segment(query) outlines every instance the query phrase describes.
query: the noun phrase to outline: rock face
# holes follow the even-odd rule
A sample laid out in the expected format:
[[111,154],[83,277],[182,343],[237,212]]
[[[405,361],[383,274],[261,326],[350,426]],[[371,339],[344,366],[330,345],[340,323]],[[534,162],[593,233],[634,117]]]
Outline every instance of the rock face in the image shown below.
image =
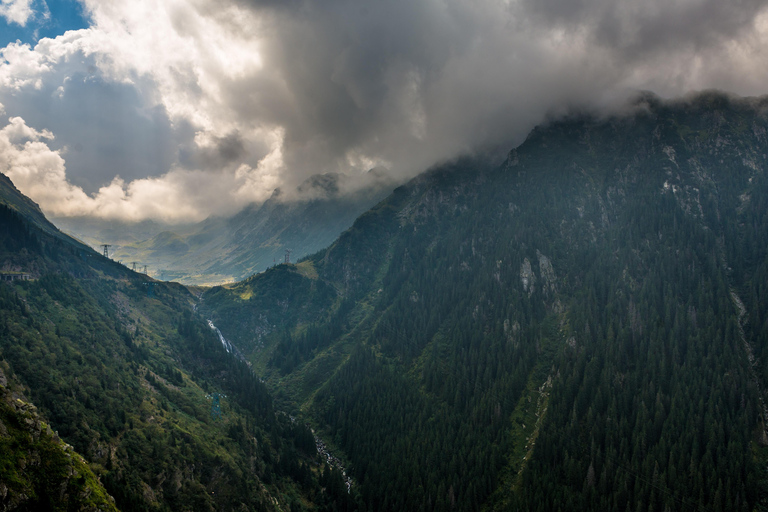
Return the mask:
[[529,296],[533,294],[535,290],[535,285],[536,277],[532,269],[531,263],[528,258],[525,258],[520,268],[520,277],[521,281],[524,291],[528,292]]
[[539,263],[539,267],[542,283],[542,290],[546,295],[555,294],[557,291],[556,278],[553,266],[549,258],[537,250],[536,252]]
[[[536,255],[538,260],[540,288],[545,297],[553,297],[557,292],[557,280],[553,266],[549,258],[537,250]],[[529,297],[533,295],[537,288],[536,284],[537,278],[530,260],[526,257],[521,264],[520,269],[520,280],[524,291],[528,293]]]

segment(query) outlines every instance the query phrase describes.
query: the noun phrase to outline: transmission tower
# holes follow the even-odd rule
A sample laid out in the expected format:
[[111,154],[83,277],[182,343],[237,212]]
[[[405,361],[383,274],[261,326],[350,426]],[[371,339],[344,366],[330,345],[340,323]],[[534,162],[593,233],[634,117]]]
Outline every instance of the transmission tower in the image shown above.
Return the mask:
[[137,269],[137,263],[139,262],[133,261],[135,262],[131,262],[133,272],[134,271],[138,270]]
[[143,273],[146,274],[147,274],[147,265],[144,265],[143,268]]
[[101,246],[103,249],[103,253],[104,257],[109,258],[109,249],[111,246],[111,244],[101,244]]
[[290,249],[286,249],[285,252],[285,258],[284,262],[287,264],[291,263],[290,262],[290,255],[291,251]]

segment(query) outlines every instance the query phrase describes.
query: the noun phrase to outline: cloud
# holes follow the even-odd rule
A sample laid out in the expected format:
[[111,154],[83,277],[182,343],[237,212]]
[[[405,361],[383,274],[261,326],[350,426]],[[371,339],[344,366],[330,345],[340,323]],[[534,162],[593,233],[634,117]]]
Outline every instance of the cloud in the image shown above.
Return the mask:
[[68,180],[65,161],[60,152],[48,147],[54,136],[51,132],[30,127],[21,117],[11,117],[0,131],[0,172],[8,176],[21,191],[44,206],[46,213],[56,217],[85,216],[132,221],[156,219],[171,223],[199,221],[214,213],[234,213],[250,201],[250,188],[273,190],[276,182],[269,183],[263,176],[269,176],[268,172],[259,173],[261,180],[250,175],[253,170],[243,165],[228,172],[214,173],[176,168],[159,177],[143,178],[127,182],[119,176],[93,194],[86,194],[82,188],[71,184]]
[[594,44],[611,48],[622,56],[630,58],[641,58],[661,52],[704,49],[741,37],[752,28],[757,17],[766,7],[765,0],[738,0],[726,3],[715,0],[692,0],[678,1],[648,0],[644,1],[620,0],[582,0],[571,2],[562,2],[555,0],[523,0],[520,5],[523,11],[529,15],[529,20],[550,28],[586,34]]
[[0,170],[9,177],[22,191],[48,206],[51,211],[58,209],[60,204],[68,202],[81,203],[87,199],[83,192],[66,183],[64,159],[58,153],[49,149],[44,140],[53,138],[53,134],[47,131],[38,131],[27,126],[23,119],[16,117],[11,117],[8,124],[0,130]]
[[22,27],[26,25],[28,20],[34,16],[35,12],[32,7],[33,0],[0,0],[0,16],[4,18],[8,24],[14,23]]
[[367,0],[283,1],[251,0],[82,0],[92,27],[41,41],[34,47],[14,43],[3,49],[0,61],[0,98],[9,116],[22,118],[42,134],[51,132],[53,139],[38,135],[38,142],[66,161],[65,183],[85,194],[72,194],[65,208],[36,188],[34,197],[46,211],[75,211],[79,200],[88,214],[115,217],[180,219],[226,212],[268,197],[275,186],[290,191],[318,172],[363,175],[369,168],[384,167],[400,179],[411,176],[438,162],[468,151],[512,147],[547,116],[577,106],[603,106],[619,103],[634,89],[649,89],[668,97],[703,88],[720,88],[743,94],[763,94],[768,82],[768,16],[765,1],[664,0],[474,0],[373,1]]
[[764,65],[766,34],[761,24],[765,2],[746,2],[736,7],[712,1],[581,1],[569,10],[560,6],[571,2],[549,2],[548,9],[537,8],[538,2],[458,1],[390,2],[330,0],[322,3],[302,2],[275,7],[271,2],[243,2],[270,22],[275,37],[265,37],[262,54],[266,69],[274,69],[282,87],[261,97],[231,95],[240,112],[277,118],[286,130],[285,150],[287,166],[308,173],[313,167],[342,170],[361,161],[380,162],[408,176],[435,162],[473,148],[516,142],[549,112],[576,104],[602,102],[614,96],[625,96],[629,89],[650,87],[666,95],[681,94],[692,88],[721,87],[745,93],[764,92],[766,74]]

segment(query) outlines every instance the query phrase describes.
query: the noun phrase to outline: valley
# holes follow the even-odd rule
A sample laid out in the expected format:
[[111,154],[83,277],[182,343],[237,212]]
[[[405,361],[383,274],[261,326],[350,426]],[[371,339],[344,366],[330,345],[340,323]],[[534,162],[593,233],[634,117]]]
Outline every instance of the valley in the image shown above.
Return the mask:
[[372,169],[362,176],[354,177],[337,174],[316,175],[309,178],[290,194],[277,189],[265,202],[251,204],[230,217],[210,217],[201,222],[174,225],[151,221],[132,223],[76,217],[53,219],[62,230],[96,249],[103,244],[110,244],[111,258],[134,270],[143,270],[145,265],[149,274],[156,279],[191,285],[210,285],[238,281],[284,261],[287,254],[295,260],[326,247],[362,213],[388,195],[394,187],[394,180],[384,170]]

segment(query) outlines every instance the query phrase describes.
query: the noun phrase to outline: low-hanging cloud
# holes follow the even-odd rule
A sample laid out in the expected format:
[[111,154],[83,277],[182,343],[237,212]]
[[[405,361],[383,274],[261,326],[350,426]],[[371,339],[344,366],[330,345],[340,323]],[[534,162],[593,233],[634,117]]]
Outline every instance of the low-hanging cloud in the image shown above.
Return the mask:
[[611,48],[625,59],[646,58],[660,52],[687,50],[706,50],[710,47],[740,39],[752,30],[755,22],[766,6],[765,0],[736,0],[730,3],[713,0],[673,1],[655,0],[638,1],[626,0],[580,0],[569,2],[554,0],[523,0],[520,5],[530,21],[550,29],[555,28],[569,32],[580,31],[587,35],[594,44]]
[[[359,174],[373,167],[384,167],[401,179],[463,152],[514,145],[547,116],[575,106],[605,106],[620,102],[634,89],[651,89],[664,96],[681,95],[693,89],[719,88],[749,95],[766,93],[768,37],[767,0],[741,0],[725,3],[712,0],[577,0],[569,3],[555,0],[423,0],[227,1],[199,0],[83,0],[93,26],[30,46],[8,45],[0,58],[0,99],[11,117],[20,118],[36,130],[38,141],[67,163],[63,182],[81,191],[55,207],[59,215],[87,203],[87,215],[133,219],[194,220],[213,213],[231,213],[249,202],[266,199],[277,186],[290,191],[312,174],[335,172]],[[50,212],[54,203],[40,190],[21,187]]]

